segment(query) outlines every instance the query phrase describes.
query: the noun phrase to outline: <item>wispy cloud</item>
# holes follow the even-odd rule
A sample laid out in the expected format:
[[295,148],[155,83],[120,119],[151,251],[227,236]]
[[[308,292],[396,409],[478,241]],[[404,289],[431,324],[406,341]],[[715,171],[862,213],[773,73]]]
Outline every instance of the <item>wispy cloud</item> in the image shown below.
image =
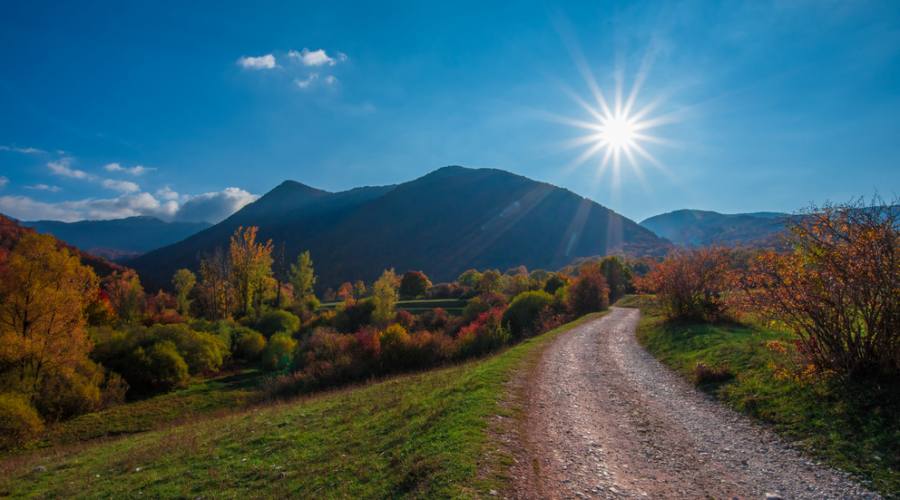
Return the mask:
[[101,183],[103,187],[117,191],[125,193],[132,193],[140,191],[140,187],[136,183],[128,181],[124,181],[108,179],[104,179]]
[[2,188],[6,186],[9,182],[9,180],[8,178],[4,176],[0,176],[0,188]]
[[65,157],[58,160],[52,161],[47,163],[47,167],[55,174],[60,176],[78,179],[91,180],[95,178],[94,176],[84,171],[77,169],[71,167],[72,159],[68,157]]
[[[52,203],[36,200],[27,196],[0,196],[0,212],[22,220],[49,219],[67,221],[91,219],[114,219],[140,215],[147,215],[169,220],[219,222],[259,197],[240,188],[230,187],[221,191],[204,193],[197,195],[180,195],[170,189],[166,192],[170,200],[158,193],[156,197],[149,193],[143,192],[125,193],[113,198],[90,198]],[[184,203],[179,203],[178,199],[184,199]]]
[[46,153],[45,151],[37,148],[29,147],[20,147],[4,145],[0,145],[0,151],[12,152],[24,154],[41,154]]
[[294,80],[296,86],[301,89],[306,89],[310,88],[315,81],[318,80],[319,76],[317,73],[313,73],[304,78],[298,78]]
[[42,184],[37,184],[33,185],[25,186],[26,189],[32,190],[52,192],[58,192],[62,189],[58,186],[45,184],[41,183]]
[[330,57],[324,49],[310,50],[304,47],[301,51],[291,50],[288,54],[289,57],[300,62],[305,66],[315,67],[324,65],[333,66],[339,62],[347,61],[346,54],[339,52],[336,57]]
[[121,164],[113,162],[115,163],[110,163],[104,166],[104,169],[109,172],[121,172],[129,174],[135,176],[139,176],[144,174],[148,172],[156,170],[155,168],[150,168],[139,165],[132,167],[123,167]]
[[276,60],[274,54],[267,54],[260,56],[244,56],[238,59],[237,64],[245,69],[258,70],[264,70],[276,68]]

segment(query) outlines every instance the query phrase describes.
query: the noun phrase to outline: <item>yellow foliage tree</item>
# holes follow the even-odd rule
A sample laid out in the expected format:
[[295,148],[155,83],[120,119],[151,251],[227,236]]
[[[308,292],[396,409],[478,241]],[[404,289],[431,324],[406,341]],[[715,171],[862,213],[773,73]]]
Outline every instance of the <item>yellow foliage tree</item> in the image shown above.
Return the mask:
[[98,281],[92,269],[80,263],[79,258],[64,248],[59,248],[55,239],[47,235],[25,234],[15,247],[0,272],[0,368],[0,386],[20,392],[29,397],[34,398],[44,378],[50,374],[73,375],[78,366],[86,360],[92,344],[85,330],[85,308],[97,294]]
[[259,311],[267,286],[272,284],[272,241],[268,240],[265,244],[256,242],[258,229],[255,225],[245,228],[239,227],[232,236],[230,242],[229,253],[231,268],[231,282],[237,293],[238,305],[238,311],[243,314],[251,314]]

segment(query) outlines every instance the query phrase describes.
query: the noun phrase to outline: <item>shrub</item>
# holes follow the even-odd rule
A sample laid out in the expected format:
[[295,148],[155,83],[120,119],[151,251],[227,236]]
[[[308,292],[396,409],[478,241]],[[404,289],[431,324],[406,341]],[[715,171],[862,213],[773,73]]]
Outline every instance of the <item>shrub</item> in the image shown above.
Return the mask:
[[139,368],[143,370],[151,387],[157,390],[165,391],[184,386],[189,379],[189,372],[187,364],[178,352],[175,344],[170,341],[161,341],[154,344],[145,353],[141,347],[135,357],[143,364]]
[[819,373],[830,373],[845,379],[885,379],[886,384],[896,384],[900,373],[900,240],[900,212],[897,201],[888,206],[876,200],[872,207],[859,202],[810,210],[809,214],[791,221],[788,241],[793,247],[793,252],[784,254],[764,253],[752,264],[745,286],[754,309],[783,322],[799,335],[798,350]]
[[45,376],[41,381],[35,401],[35,405],[45,419],[56,421],[98,409],[102,403],[102,395],[100,386],[104,380],[103,368],[89,360],[83,360],[73,366],[71,370],[61,370],[52,372]]
[[609,289],[598,263],[586,263],[579,268],[578,275],[568,289],[568,305],[571,312],[579,316],[594,312],[606,310],[609,304]]
[[457,357],[464,358],[482,355],[499,349],[508,343],[511,337],[509,331],[503,327],[501,320],[503,313],[501,308],[495,308],[481,314],[474,321],[460,329],[457,338]]
[[656,264],[640,282],[642,290],[655,293],[668,319],[714,321],[721,319],[727,314],[726,299],[729,291],[734,285],[730,251],[723,248],[702,248],[694,250],[673,252],[663,262]]
[[432,285],[432,284],[426,275],[420,271],[406,271],[400,280],[399,291],[400,296],[404,298],[414,298],[423,296]]
[[272,310],[261,315],[254,325],[255,329],[263,334],[268,338],[277,333],[281,332],[289,334],[295,333],[300,327],[300,319],[292,313],[282,310]]
[[370,299],[364,299],[351,304],[340,307],[333,320],[333,325],[339,332],[350,333],[354,332],[371,323],[374,304]]
[[337,333],[327,329],[321,328],[314,331],[306,341],[300,346],[294,360],[294,369],[305,373],[305,378],[301,379],[308,389],[346,382],[360,377],[367,373],[375,362],[371,356],[371,345],[366,348],[360,348],[360,344],[357,336]]
[[567,280],[562,276],[558,274],[554,274],[548,278],[544,285],[543,290],[551,294],[555,294],[559,290],[563,288],[567,285]]
[[291,336],[285,333],[277,333],[269,339],[268,344],[262,354],[262,364],[265,369],[272,371],[281,371],[286,369],[291,366],[293,356],[297,343]]
[[484,293],[469,300],[463,311],[463,317],[465,322],[471,322],[483,313],[495,308],[502,308],[506,306],[506,299],[503,295],[496,293]]
[[606,256],[599,262],[600,268],[609,288],[609,302],[613,303],[625,295],[629,293],[633,292],[632,274],[630,269],[620,257],[616,256]]
[[385,329],[380,336],[381,354],[382,367],[386,372],[395,371],[405,368],[407,361],[406,357],[408,345],[410,340],[407,330],[400,325],[396,324],[392,324]]
[[235,357],[244,361],[252,362],[258,360],[261,354],[266,349],[266,338],[260,333],[248,328],[243,328],[236,332],[236,337],[234,343],[234,353]]
[[518,294],[512,301],[503,315],[502,320],[503,324],[508,326],[510,332],[514,337],[518,338],[535,333],[538,326],[539,319],[551,305],[553,301],[553,297],[545,291],[529,291]]
[[36,438],[44,431],[43,422],[36,409],[31,406],[27,398],[23,395],[11,393],[2,393],[0,397],[0,448],[10,448],[23,445]]

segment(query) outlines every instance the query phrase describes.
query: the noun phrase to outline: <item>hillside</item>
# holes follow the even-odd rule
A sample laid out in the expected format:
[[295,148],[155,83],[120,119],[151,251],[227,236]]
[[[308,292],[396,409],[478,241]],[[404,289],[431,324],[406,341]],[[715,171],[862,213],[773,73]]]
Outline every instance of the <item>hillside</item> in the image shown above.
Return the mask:
[[766,212],[735,214],[726,214],[710,211],[683,209],[651,217],[641,222],[640,225],[652,231],[660,237],[665,238],[678,246],[695,247],[711,245],[738,246],[746,245],[755,246],[771,246],[776,243],[777,234],[783,230],[789,215],[784,213]]
[[207,222],[166,222],[153,217],[139,216],[110,220],[88,220],[69,223],[57,221],[44,220],[21,223],[40,232],[49,234],[91,253],[111,258],[144,253],[151,250],[177,242],[210,226]]
[[[36,232],[31,228],[22,226],[15,220],[0,214],[0,251],[8,251],[12,249],[20,238],[25,234]],[[97,275],[102,276],[108,275],[115,271],[122,271],[126,267],[111,262],[106,259],[81,250],[63,241],[58,240],[60,245],[68,249],[72,252],[80,256],[81,262],[93,268]]]
[[229,235],[240,225],[257,225],[262,239],[272,238],[276,245],[284,244],[288,259],[309,248],[316,263],[320,290],[349,280],[374,280],[384,268],[420,269],[437,281],[451,280],[468,268],[508,268],[520,265],[549,269],[560,267],[579,257],[617,253],[640,255],[665,253],[669,244],[638,224],[596,203],[563,189],[500,170],[444,167],[412,181],[395,186],[361,188],[332,194],[288,180],[224,221],[178,243],[153,251],[130,262],[150,287],[165,285],[174,271],[182,266],[196,269],[201,256],[227,244]]
[[162,425],[160,429],[114,439],[104,439],[65,448],[55,448],[0,460],[0,496],[69,497],[73,491],[96,497],[248,497],[444,498],[485,497],[493,490],[509,489],[508,465],[511,458],[505,444],[498,441],[498,432],[511,432],[523,402],[508,394],[509,380],[532,365],[542,350],[560,334],[598,315],[591,315],[529,340],[489,358],[419,374],[397,377],[381,382],[219,416],[195,415],[181,425]]

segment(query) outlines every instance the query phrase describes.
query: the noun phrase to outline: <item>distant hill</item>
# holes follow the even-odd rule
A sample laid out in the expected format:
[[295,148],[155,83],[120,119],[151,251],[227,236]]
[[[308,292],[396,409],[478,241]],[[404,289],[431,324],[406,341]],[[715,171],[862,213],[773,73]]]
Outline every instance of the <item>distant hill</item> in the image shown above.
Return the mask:
[[39,232],[49,234],[91,253],[113,259],[137,255],[181,240],[204,229],[208,228],[211,224],[204,222],[166,222],[156,218],[147,216],[139,216],[110,220],[89,220],[69,223],[45,220],[21,223],[35,229]]
[[[22,236],[29,233],[35,233],[34,229],[22,225],[16,220],[0,214],[0,250],[9,251],[13,248]],[[63,241],[57,240],[60,246],[67,248],[71,251],[79,256],[83,264],[87,265],[93,268],[97,275],[102,277],[110,274],[115,271],[123,271],[125,267],[109,261],[101,257],[82,251],[75,247]]]
[[435,281],[451,280],[468,268],[507,268],[523,264],[530,268],[556,269],[579,257],[617,253],[643,255],[664,253],[671,245],[636,223],[596,203],[564,189],[500,170],[445,167],[415,180],[395,186],[364,187],[333,194],[288,180],[224,221],[178,243],[148,253],[128,262],[140,273],[148,289],[167,284],[173,272],[180,267],[197,268],[201,256],[227,244],[229,236],[239,225],[259,225],[261,239],[273,239],[277,249],[283,244],[289,261],[305,248],[311,251],[319,278],[320,290],[352,279],[373,280],[386,268],[423,270]]
[[683,209],[651,217],[639,224],[677,245],[687,247],[695,247],[711,245],[738,246],[771,246],[776,243],[777,236],[785,227],[790,215],[785,213],[765,212],[734,214],[726,214],[710,211]]

